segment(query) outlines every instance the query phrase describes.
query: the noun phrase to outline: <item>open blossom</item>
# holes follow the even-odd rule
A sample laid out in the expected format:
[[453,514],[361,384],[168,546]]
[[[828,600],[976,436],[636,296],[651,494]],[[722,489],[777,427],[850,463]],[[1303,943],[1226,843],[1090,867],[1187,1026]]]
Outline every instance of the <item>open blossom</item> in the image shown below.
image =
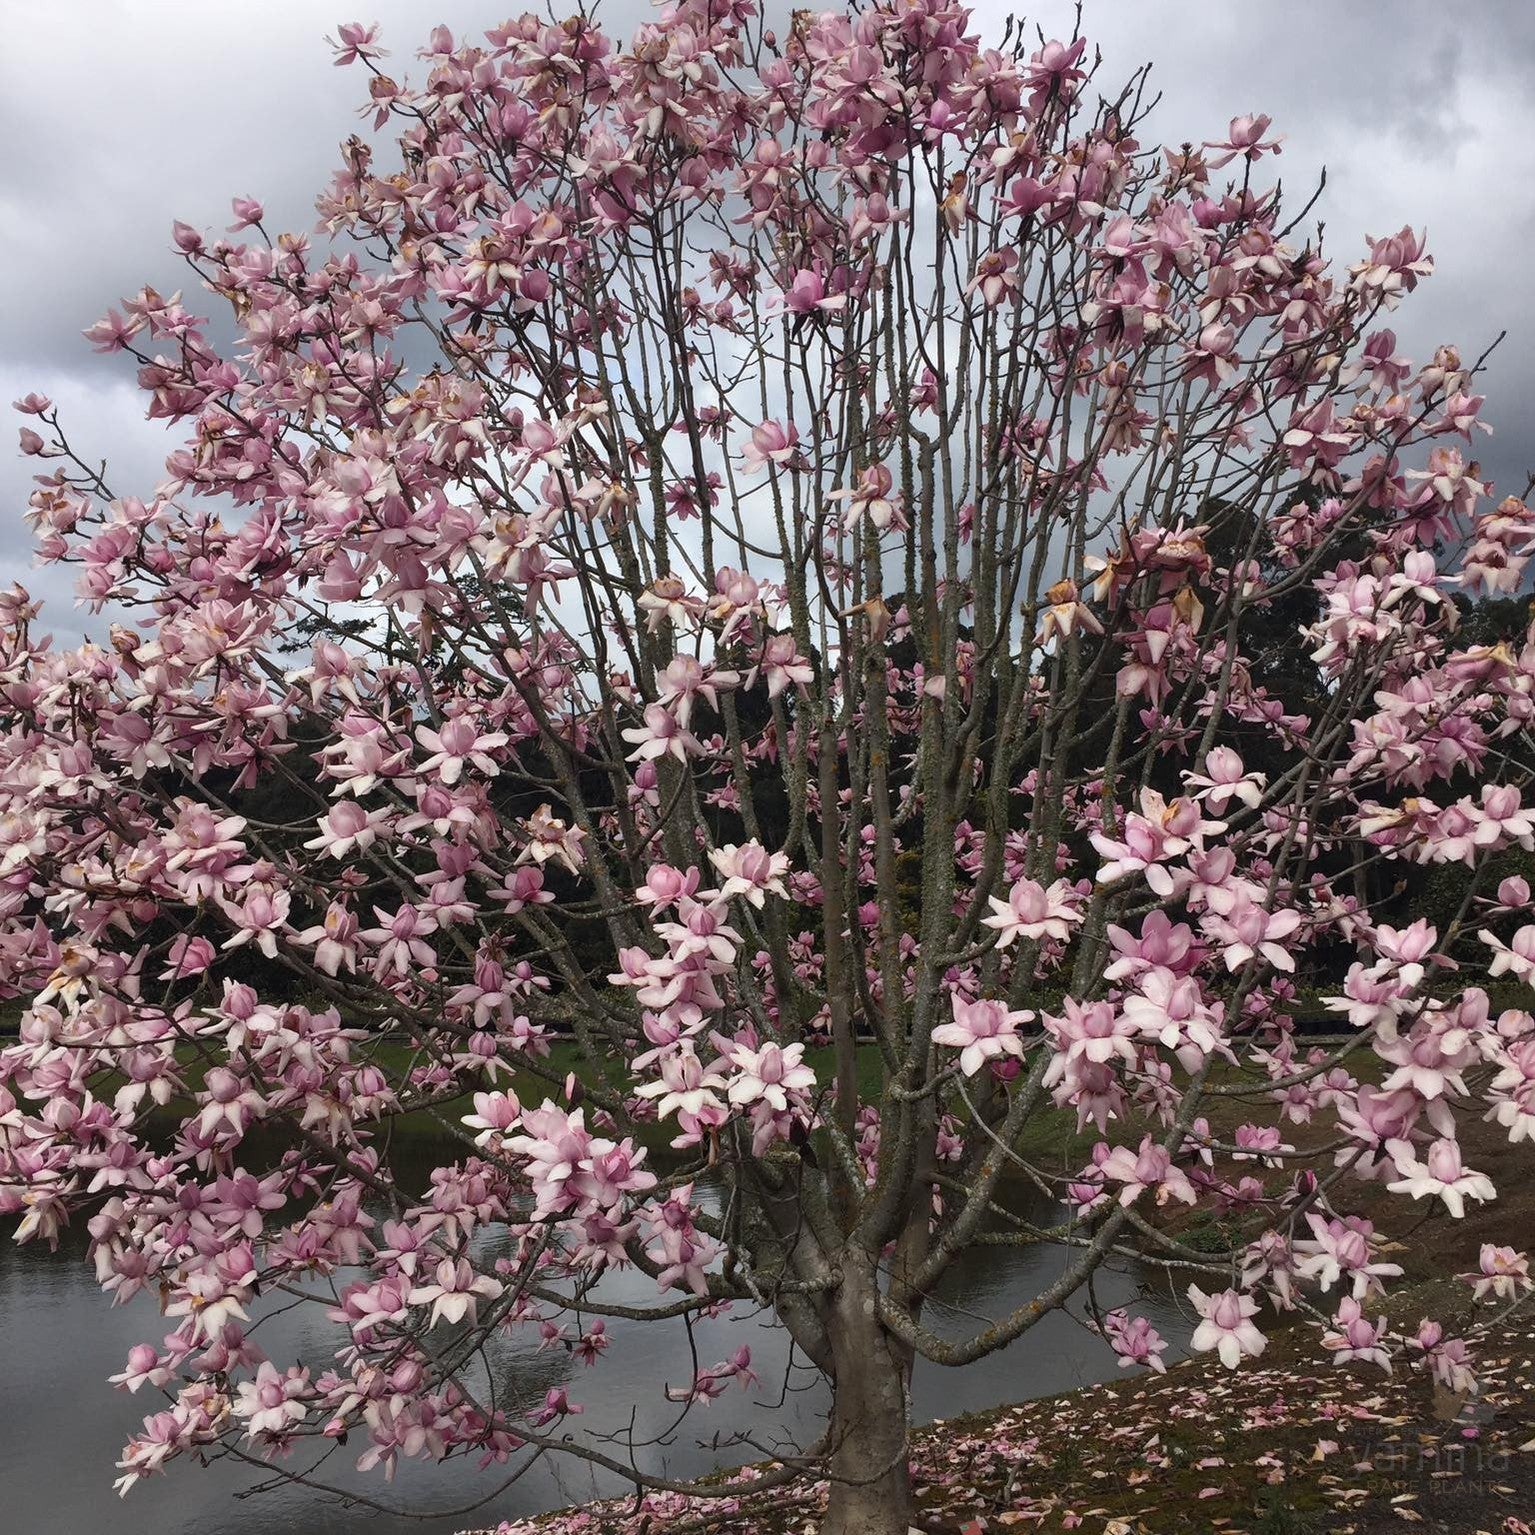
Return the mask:
[[764,643],[760,657],[746,677],[746,687],[753,686],[759,674],[767,681],[769,699],[779,698],[790,686],[802,688],[814,680],[814,671],[810,664],[799,655],[793,635],[785,633],[768,636]]
[[1181,797],[1168,801],[1154,789],[1141,790],[1141,811],[1128,813],[1120,839],[1096,832],[1090,837],[1095,848],[1107,860],[1099,869],[1098,880],[1108,883],[1130,873],[1144,871],[1153,890],[1162,895],[1171,894],[1174,884],[1163,864],[1202,846],[1203,838],[1224,830],[1224,823],[1206,821],[1196,800]]
[[1206,758],[1203,773],[1185,774],[1185,784],[1198,788],[1194,798],[1203,800],[1216,815],[1224,814],[1233,800],[1254,809],[1261,803],[1264,784],[1264,774],[1246,771],[1240,756],[1231,748],[1220,746],[1211,749]]
[[1127,1207],[1135,1202],[1144,1191],[1154,1190],[1156,1204],[1162,1205],[1173,1199],[1188,1204],[1197,1203],[1196,1191],[1185,1173],[1174,1164],[1168,1152],[1146,1135],[1138,1148],[1119,1146],[1104,1150],[1104,1155],[1095,1148],[1095,1167],[1104,1180],[1122,1184],[1118,1202]]
[[1103,1331],[1114,1351],[1118,1356],[1121,1369],[1136,1364],[1145,1366],[1160,1374],[1165,1373],[1166,1366],[1162,1356],[1168,1345],[1145,1317],[1130,1318],[1123,1309],[1111,1311],[1104,1319]]
[[1219,169],[1238,158],[1254,161],[1266,152],[1279,153],[1282,136],[1264,139],[1272,123],[1268,115],[1243,115],[1230,119],[1227,138],[1222,141],[1206,141],[1204,146],[1221,152],[1207,160],[1210,169]]
[[1392,1191],[1410,1194],[1413,1198],[1438,1197],[1454,1218],[1464,1216],[1466,1198],[1485,1203],[1497,1197],[1495,1187],[1486,1175],[1464,1168],[1458,1142],[1442,1136],[1431,1144],[1423,1161],[1419,1161],[1410,1142],[1402,1140],[1388,1141],[1388,1148],[1401,1176],[1387,1185]]
[[551,806],[545,803],[521,823],[527,840],[518,861],[531,860],[541,866],[553,859],[573,874],[578,874],[583,856],[581,842],[585,834],[582,828],[568,825],[563,819],[554,815]]
[[770,1041],[757,1050],[745,1045],[733,1045],[726,1058],[737,1074],[729,1081],[728,1098],[732,1104],[744,1106],[761,1101],[777,1112],[785,1112],[791,1107],[791,1100],[799,1100],[816,1086],[815,1071],[803,1063],[805,1045],[798,1041],[783,1047]]
[[1236,1369],[1244,1356],[1260,1356],[1268,1342],[1251,1320],[1260,1307],[1255,1299],[1230,1289],[1211,1296],[1192,1283],[1188,1290],[1189,1297],[1201,1319],[1193,1334],[1190,1345],[1195,1351],[1216,1350],[1227,1369]]
[[892,529],[901,530],[906,527],[899,495],[892,495],[893,478],[890,470],[882,464],[875,464],[863,470],[854,489],[833,491],[830,499],[847,502],[842,521],[846,531],[853,531],[865,520],[881,534]]
[[1355,1360],[1377,1364],[1389,1373],[1391,1369],[1391,1357],[1383,1341],[1385,1330],[1384,1318],[1371,1322],[1365,1317],[1360,1302],[1352,1296],[1345,1296],[1340,1302],[1332,1330],[1322,1336],[1322,1345],[1332,1350],[1335,1364]]
[[1062,1075],[1073,1062],[1080,1060],[1102,1066],[1116,1059],[1132,1066],[1137,1058],[1136,1039],[1141,1027],[1131,1016],[1108,1001],[1098,1001],[1084,1004],[1069,996],[1063,999],[1063,1014],[1058,1017],[1047,1013],[1042,1016],[1043,1025],[1056,1044],[1058,1053],[1049,1076]]
[[443,783],[450,785],[457,783],[467,767],[472,766],[487,776],[495,776],[501,771],[492,753],[508,744],[509,738],[504,732],[483,732],[466,716],[461,715],[445,721],[438,731],[422,725],[415,732],[416,739],[430,754],[418,766],[423,774],[436,773]]
[[997,307],[1018,290],[1018,255],[1015,249],[986,251],[981,257],[965,290],[967,294],[978,294],[987,307]]
[[1202,927],[1218,943],[1228,970],[1238,971],[1251,961],[1260,958],[1281,972],[1294,971],[1294,955],[1284,941],[1294,936],[1302,922],[1301,914],[1291,908],[1268,912],[1252,900],[1243,898],[1233,903],[1227,913],[1209,912],[1202,919]]
[[511,1134],[519,1124],[522,1111],[516,1094],[504,1091],[473,1094],[474,1114],[463,1116],[461,1122],[475,1131],[475,1145],[484,1146]]
[[1038,940],[1048,937],[1062,942],[1069,938],[1070,928],[1081,920],[1081,897],[1066,880],[1056,880],[1047,888],[1030,879],[1023,879],[1014,884],[1006,900],[990,897],[991,915],[983,919],[983,924],[999,931],[998,948],[1005,948],[1019,938]]
[[344,859],[358,852],[366,851],[379,838],[381,826],[387,823],[389,812],[384,809],[367,811],[354,800],[346,799],[335,803],[319,821],[319,834],[304,844],[306,849],[322,851],[329,858]]
[[752,428],[749,443],[743,454],[743,465],[747,472],[757,472],[773,466],[788,466],[798,454],[799,433],[796,426],[769,419]]
[[1351,1279],[1353,1297],[1358,1301],[1373,1293],[1380,1293],[1385,1279],[1401,1276],[1401,1265],[1379,1261],[1375,1254],[1376,1246],[1372,1224],[1360,1218],[1330,1218],[1313,1211],[1306,1216],[1312,1238],[1297,1241],[1294,1245],[1298,1257],[1294,1268],[1300,1277],[1314,1280],[1324,1292],[1346,1275]]
[[659,577],[639,598],[637,606],[646,616],[646,626],[652,633],[660,631],[665,624],[671,624],[683,631],[695,627],[705,607],[703,600],[691,592],[680,578],[674,575]]
[[1530,1276],[1527,1255],[1508,1246],[1485,1243],[1480,1248],[1478,1273],[1462,1276],[1471,1283],[1476,1300],[1484,1301],[1490,1296],[1508,1303],[1535,1287],[1535,1281]]
[[719,874],[725,878],[720,891],[726,899],[739,895],[759,909],[763,907],[766,895],[771,894],[787,899],[789,894],[782,880],[788,869],[788,857],[782,853],[770,853],[757,842],[749,842],[742,845],[728,844],[710,851],[710,859]]
[[664,863],[650,865],[645,882],[635,889],[635,898],[647,906],[659,909],[670,906],[682,899],[696,894],[701,879],[697,868],[691,868],[684,872]]
[[1093,635],[1103,634],[1103,625],[1082,598],[1075,581],[1063,580],[1051,586],[1045,594],[1045,604],[1036,641],[1041,646],[1048,645],[1055,637],[1068,638],[1077,632]]
[[292,1430],[307,1414],[306,1400],[312,1393],[308,1371],[296,1366],[281,1375],[270,1361],[262,1361],[254,1381],[240,1381],[232,1410],[235,1416],[246,1419],[248,1436],[253,1440],[268,1435],[282,1435]]
[[1485,929],[1479,930],[1478,937],[1492,952],[1487,974],[1492,979],[1510,973],[1516,980],[1528,984],[1535,980],[1535,924],[1525,924],[1516,931],[1507,945],[1493,933]]
[[221,898],[219,903],[236,930],[222,946],[227,949],[251,943],[270,959],[276,957],[276,936],[285,929],[291,903],[290,894],[267,883],[253,883],[245,887],[238,902]]
[[1007,1058],[1022,1059],[1023,1043],[1018,1031],[1020,1025],[1031,1020],[1035,1014],[1026,1010],[1009,1010],[1003,1002],[988,1000],[967,1001],[956,995],[952,998],[953,1020],[934,1029],[932,1036],[934,1043],[960,1051],[959,1067],[966,1076],[972,1076],[988,1062]]
[[689,754],[702,753],[701,744],[685,727],[678,716],[659,703],[651,703],[645,708],[642,725],[622,730],[622,737],[636,747],[628,756],[628,760],[649,761],[669,756],[683,762]]
[[1447,1390],[1458,1395],[1472,1395],[1478,1390],[1478,1381],[1471,1364],[1471,1353],[1464,1339],[1445,1337],[1442,1324],[1425,1318],[1419,1325],[1418,1332],[1407,1340],[1410,1347],[1420,1351],[1434,1379]]
[[468,1259],[444,1258],[433,1271],[431,1283],[417,1286],[410,1291],[408,1298],[410,1305],[431,1305],[430,1325],[435,1326],[440,1322],[456,1324],[477,1319],[479,1299],[493,1299],[502,1293],[503,1286],[491,1276],[475,1273]]
[[689,1044],[685,1043],[676,1050],[663,1055],[659,1065],[660,1080],[643,1084],[636,1091],[639,1098],[657,1098],[657,1113],[661,1117],[680,1111],[696,1118],[711,1110],[718,1111],[723,1107],[722,1091],[725,1087],[724,1071],[719,1063],[704,1063]]
[[355,971],[359,926],[355,914],[333,901],[327,908],[321,923],[295,934],[296,943],[315,947],[315,967],[333,978],[342,970]]
[[822,274],[815,269],[803,269],[796,272],[791,283],[781,299],[784,312],[795,315],[807,315],[815,313],[833,313],[841,309],[847,302],[846,294],[828,293]]

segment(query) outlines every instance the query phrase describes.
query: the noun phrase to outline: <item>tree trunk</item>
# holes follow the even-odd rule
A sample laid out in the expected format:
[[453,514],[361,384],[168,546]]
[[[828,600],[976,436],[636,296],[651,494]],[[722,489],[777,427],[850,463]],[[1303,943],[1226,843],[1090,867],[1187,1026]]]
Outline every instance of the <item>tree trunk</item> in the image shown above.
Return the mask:
[[834,1367],[828,1506],[820,1535],[907,1535],[913,1512],[909,1463],[908,1384],[904,1350],[879,1321],[876,1310],[876,1283],[873,1267],[848,1262],[830,1326]]

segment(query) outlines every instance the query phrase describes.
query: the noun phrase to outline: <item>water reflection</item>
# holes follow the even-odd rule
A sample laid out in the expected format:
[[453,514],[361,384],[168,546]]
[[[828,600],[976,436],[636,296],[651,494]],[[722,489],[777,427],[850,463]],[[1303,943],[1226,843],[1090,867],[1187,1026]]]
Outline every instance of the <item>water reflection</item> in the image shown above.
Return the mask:
[[[0,1243],[0,1356],[7,1368],[0,1415],[0,1526],[34,1535],[73,1535],[114,1521],[162,1535],[344,1535],[377,1530],[382,1514],[292,1486],[250,1493],[269,1478],[248,1465],[225,1461],[204,1470],[183,1463],[137,1485],[121,1505],[110,1487],[120,1446],[156,1401],[145,1389],[135,1397],[105,1384],[135,1341],[158,1341],[168,1329],[150,1299],[109,1307],[80,1257]],[[632,1436],[639,1465],[678,1476],[694,1475],[728,1460],[758,1459],[759,1451],[718,1446],[746,1429],[762,1444],[805,1443],[816,1437],[827,1398],[814,1376],[800,1368],[788,1374],[787,1336],[768,1317],[738,1310],[728,1318],[693,1322],[638,1323],[607,1319],[611,1348],[596,1369],[584,1369],[562,1348],[541,1350],[531,1329],[496,1348],[492,1388],[497,1402],[539,1403],[551,1385],[564,1384],[584,1410],[570,1428]],[[1074,1316],[1050,1314],[1012,1348],[959,1371],[918,1363],[913,1389],[916,1414],[926,1422],[1115,1375],[1115,1358]],[[1063,1248],[990,1248],[967,1254],[947,1275],[925,1319],[943,1335],[961,1336],[1025,1303],[1057,1277],[1070,1256]],[[364,1446],[356,1441],[334,1451],[320,1475],[403,1511],[460,1508],[505,1482],[508,1468],[402,1463],[393,1483],[351,1469]],[[433,1535],[623,1490],[610,1473],[546,1458],[477,1513],[399,1522]],[[763,1384],[750,1393],[736,1388],[676,1424],[679,1408],[665,1399],[665,1387],[690,1381],[694,1358],[707,1367],[727,1357],[747,1341]],[[1176,1300],[1152,1274],[1110,1271],[1096,1281],[1097,1300],[1103,1308],[1135,1300],[1169,1341],[1173,1359],[1190,1331]],[[276,1363],[325,1358],[341,1341],[314,1307],[274,1316],[256,1335]],[[655,1286],[641,1275],[605,1277],[597,1293],[604,1302],[653,1302]],[[480,1240],[492,1248],[499,1235],[487,1231]]]

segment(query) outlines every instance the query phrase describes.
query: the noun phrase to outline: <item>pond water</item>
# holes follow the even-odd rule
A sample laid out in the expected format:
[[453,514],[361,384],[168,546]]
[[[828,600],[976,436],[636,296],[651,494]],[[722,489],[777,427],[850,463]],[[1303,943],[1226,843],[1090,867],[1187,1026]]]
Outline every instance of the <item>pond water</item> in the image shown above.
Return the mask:
[[[107,1526],[170,1535],[329,1535],[415,1529],[437,1535],[626,1490],[619,1481],[568,1458],[545,1458],[504,1491],[505,1466],[478,1472],[471,1461],[403,1462],[393,1482],[353,1470],[362,1442],[337,1448],[317,1476],[410,1515],[443,1510],[428,1519],[396,1518],[292,1484],[262,1490],[270,1474],[229,1459],[203,1469],[184,1461],[136,1485],[121,1503],[111,1487],[122,1443],[160,1399],[146,1387],[134,1396],[106,1384],[136,1341],[158,1342],[169,1329],[150,1298],[113,1308],[99,1290],[79,1249],[57,1252],[0,1242],[0,1530],[21,1535],[77,1535]],[[729,1317],[694,1324],[693,1345],[703,1367],[722,1361],[747,1341],[763,1383],[749,1392],[738,1387],[680,1419],[664,1388],[690,1380],[693,1356],[683,1322],[643,1323],[607,1320],[611,1348],[598,1366],[587,1370],[562,1350],[540,1350],[530,1328],[502,1344],[494,1357],[496,1398],[535,1404],[557,1383],[585,1410],[566,1424],[572,1431],[632,1434],[638,1464],[684,1477],[721,1464],[761,1459],[761,1452],[726,1442],[746,1430],[762,1445],[806,1444],[817,1436],[828,1399],[816,1376],[799,1368],[786,1377],[787,1337],[769,1318],[739,1309]],[[915,1413],[924,1422],[1109,1378],[1117,1373],[1115,1356],[1081,1324],[1079,1312],[1050,1314],[1010,1348],[957,1372],[918,1362],[913,1383]],[[962,1336],[1024,1304],[1059,1275],[1068,1255],[1064,1248],[985,1248],[970,1253],[952,1267],[925,1316],[946,1335]],[[1100,1307],[1133,1302],[1169,1340],[1168,1360],[1177,1358],[1191,1331],[1188,1307],[1159,1270],[1101,1272],[1094,1285]],[[263,1322],[256,1338],[277,1364],[326,1358],[342,1340],[315,1308],[303,1307]],[[654,1285],[642,1276],[619,1274],[603,1280],[600,1299],[642,1304],[655,1299]],[[282,1465],[303,1469],[315,1451],[308,1446]],[[494,1493],[478,1510],[465,1507]],[[611,1442],[604,1452],[626,1458]]]

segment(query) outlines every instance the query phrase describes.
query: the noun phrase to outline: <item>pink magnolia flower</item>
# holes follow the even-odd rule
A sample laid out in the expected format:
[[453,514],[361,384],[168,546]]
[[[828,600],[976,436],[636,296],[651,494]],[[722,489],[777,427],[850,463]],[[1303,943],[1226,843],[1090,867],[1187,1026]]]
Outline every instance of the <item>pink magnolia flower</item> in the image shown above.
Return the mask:
[[1021,1060],[1024,1054],[1018,1027],[1036,1016],[1029,1010],[1010,1011],[1003,1002],[988,1000],[967,1001],[955,993],[952,998],[953,1022],[937,1026],[932,1033],[933,1043],[960,1050],[959,1065],[965,1076],[972,1076],[988,1062],[1010,1057]]
[[650,866],[644,883],[635,889],[635,898],[646,905],[660,910],[673,905],[683,898],[695,895],[701,882],[697,868],[689,868],[685,873],[668,864],[658,863]]
[[759,662],[747,674],[746,687],[753,686],[759,673],[767,680],[769,699],[778,698],[791,684],[802,689],[814,680],[814,671],[810,664],[799,655],[793,635],[785,633],[768,636],[764,643]]
[[253,1440],[268,1436],[281,1436],[291,1431],[307,1414],[306,1398],[314,1394],[307,1369],[295,1365],[281,1375],[270,1361],[262,1361],[254,1380],[239,1382],[232,1408],[233,1415],[247,1420],[247,1434]]
[[1078,1058],[1098,1066],[1117,1059],[1130,1066],[1136,1062],[1137,1052],[1134,1041],[1139,1029],[1136,1022],[1108,1001],[1097,1001],[1083,1004],[1068,996],[1063,999],[1063,1016],[1042,1015],[1043,1026],[1054,1041],[1059,1052],[1047,1075],[1051,1081]]
[[1483,1302],[1489,1295],[1509,1303],[1535,1286],[1530,1274],[1527,1256],[1509,1246],[1485,1243],[1480,1246],[1478,1274],[1460,1276],[1470,1282],[1476,1299]]
[[719,1062],[706,1064],[700,1060],[690,1043],[684,1042],[678,1048],[663,1055],[659,1064],[660,1080],[644,1084],[635,1090],[638,1098],[658,1098],[656,1113],[662,1118],[674,1112],[681,1111],[696,1117],[708,1111],[722,1109],[720,1093],[725,1087],[724,1069]]
[[1190,1346],[1196,1351],[1216,1350],[1227,1369],[1236,1369],[1244,1356],[1258,1357],[1266,1346],[1266,1339],[1250,1319],[1259,1311],[1257,1300],[1231,1289],[1209,1296],[1197,1286],[1190,1284],[1187,1294],[1202,1319],[1192,1335]]
[[454,1325],[467,1321],[472,1324],[477,1320],[479,1298],[494,1299],[503,1292],[502,1284],[489,1275],[476,1274],[467,1258],[445,1258],[438,1263],[431,1283],[412,1288],[407,1298],[410,1305],[431,1305],[430,1327],[442,1322]]
[[586,832],[579,827],[569,826],[564,820],[554,815],[550,804],[544,803],[521,823],[527,840],[519,856],[519,862],[533,861],[541,866],[551,860],[558,862],[572,874],[578,874],[584,855],[580,846]]
[[756,1050],[742,1043],[733,1045],[725,1058],[737,1074],[730,1079],[727,1094],[729,1101],[736,1106],[747,1106],[760,1101],[779,1112],[785,1112],[794,1104],[799,1103],[816,1085],[815,1071],[803,1062],[805,1044],[796,1041],[784,1047],[769,1041]]
[[987,251],[982,255],[971,279],[965,289],[967,295],[979,293],[983,303],[990,308],[995,308],[1018,291],[1018,253],[1014,248]]
[[252,942],[267,957],[276,958],[276,936],[286,929],[292,895],[266,882],[253,882],[244,889],[238,902],[220,897],[219,904],[237,930],[221,945],[226,950]]
[[1491,979],[1510,973],[1516,980],[1528,984],[1535,980],[1535,924],[1525,924],[1516,931],[1510,943],[1506,944],[1488,929],[1479,930],[1478,937],[1493,951],[1487,973]]
[[1391,1191],[1411,1194],[1413,1198],[1439,1197],[1453,1218],[1463,1218],[1467,1197],[1482,1203],[1496,1198],[1495,1187],[1487,1176],[1463,1167],[1458,1141],[1442,1136],[1430,1145],[1426,1158],[1420,1163],[1410,1142],[1403,1140],[1392,1140],[1387,1143],[1387,1149],[1402,1176],[1387,1185]]
[[1250,961],[1260,957],[1281,972],[1290,973],[1296,968],[1293,954],[1284,941],[1294,935],[1302,923],[1301,913],[1292,909],[1266,911],[1254,901],[1244,898],[1234,902],[1227,913],[1208,912],[1202,917],[1202,927],[1220,945],[1223,959],[1229,971],[1238,971]]
[[333,977],[344,968],[350,972],[355,970],[359,932],[356,914],[332,901],[321,923],[296,934],[295,940],[298,944],[315,946],[314,964],[316,968]]
[[1340,1303],[1332,1330],[1323,1334],[1322,1345],[1332,1350],[1334,1363],[1342,1363],[1355,1360],[1377,1364],[1389,1374],[1391,1370],[1391,1357],[1383,1342],[1386,1324],[1383,1317],[1372,1323],[1365,1318],[1360,1302],[1352,1296],[1345,1296]]
[[461,1122],[475,1131],[475,1144],[482,1147],[502,1140],[516,1130],[522,1115],[522,1109],[515,1093],[507,1091],[473,1094],[474,1114],[461,1116]]
[[1445,1338],[1442,1324],[1425,1318],[1420,1322],[1417,1334],[1408,1339],[1409,1346],[1421,1351],[1434,1379],[1447,1390],[1456,1394],[1472,1395],[1478,1390],[1477,1378],[1471,1367],[1470,1349],[1463,1338]]
[[1122,1145],[1103,1152],[1102,1142],[1095,1150],[1094,1159],[1100,1176],[1105,1180],[1123,1184],[1118,1202],[1127,1208],[1147,1189],[1155,1190],[1156,1204],[1163,1205],[1171,1198],[1190,1205],[1197,1203],[1197,1194],[1186,1174],[1174,1164],[1168,1152],[1154,1143],[1149,1134],[1144,1136],[1138,1150]]
[[1307,1220],[1313,1234],[1311,1239],[1297,1240],[1293,1246],[1298,1257],[1295,1267],[1297,1276],[1315,1280],[1323,1291],[1329,1290],[1345,1274],[1352,1277],[1352,1293],[1356,1301],[1383,1290],[1382,1279],[1399,1277],[1403,1271],[1399,1265],[1376,1260],[1373,1225],[1368,1221],[1358,1217],[1334,1218],[1308,1211]]
[[1268,115],[1243,115],[1230,119],[1227,139],[1223,141],[1205,141],[1204,147],[1216,149],[1222,152],[1207,161],[1211,169],[1219,169],[1238,157],[1254,162],[1267,151],[1279,155],[1282,136],[1264,139],[1272,121]]
[[1048,888],[1027,877],[1013,884],[1006,901],[992,896],[989,900],[993,914],[981,920],[984,925],[998,930],[997,948],[1005,948],[1019,938],[1038,940],[1049,938],[1064,942],[1069,936],[1071,926],[1081,922],[1082,896],[1064,879],[1054,881]]
[[783,853],[770,853],[757,842],[751,841],[741,845],[729,844],[710,851],[710,860],[724,880],[720,894],[727,899],[740,895],[755,907],[761,909],[768,893],[788,900],[788,892],[782,880],[788,869],[788,856]]
[[304,844],[306,849],[323,851],[328,858],[344,859],[371,847],[388,821],[390,813],[385,809],[367,811],[353,799],[337,801],[319,821],[320,833]]
[[853,531],[865,520],[881,533],[894,529],[898,531],[906,527],[899,495],[892,496],[893,476],[884,464],[875,464],[863,470],[855,488],[832,491],[829,500],[848,502],[842,519],[845,531]]
[[658,577],[641,595],[637,606],[646,616],[646,626],[651,633],[657,633],[668,623],[680,630],[689,630],[696,627],[706,606],[702,598],[691,592],[680,578],[674,575]]
[[434,773],[448,786],[458,782],[466,767],[472,765],[488,777],[498,776],[500,769],[492,753],[508,744],[510,738],[505,732],[483,732],[464,715],[446,720],[438,731],[422,725],[415,730],[415,738],[431,754],[418,765],[422,774]]
[[1241,757],[1231,748],[1216,746],[1206,755],[1204,773],[1187,773],[1184,781],[1189,787],[1199,786],[1195,798],[1204,801],[1216,815],[1223,814],[1233,799],[1253,809],[1261,803],[1265,778],[1263,774],[1245,771]]
[[1424,237],[1416,235],[1407,225],[1397,234],[1381,238],[1366,237],[1370,250],[1369,258],[1351,267],[1350,272],[1357,286],[1381,294],[1389,304],[1415,288],[1419,279],[1432,273],[1434,269],[1433,259],[1426,254]]
[[1103,1331],[1115,1353],[1119,1356],[1120,1369],[1138,1364],[1147,1367],[1160,1374],[1165,1373],[1166,1366],[1162,1356],[1168,1345],[1145,1317],[1138,1317],[1131,1319],[1122,1308],[1108,1313],[1104,1320]]
[[796,272],[782,299],[782,309],[786,314],[804,316],[816,313],[833,313],[844,307],[848,301],[845,293],[828,294],[822,273],[815,269],[803,269]]
[[797,428],[791,423],[786,426],[780,421],[769,419],[752,428],[748,445],[743,454],[743,466],[748,473],[754,473],[773,466],[791,467],[799,453]]
[[690,755],[701,755],[704,749],[700,743],[685,727],[679,717],[658,702],[646,706],[641,726],[622,729],[621,736],[636,747],[626,758],[632,761],[652,761],[668,755],[682,762]]

